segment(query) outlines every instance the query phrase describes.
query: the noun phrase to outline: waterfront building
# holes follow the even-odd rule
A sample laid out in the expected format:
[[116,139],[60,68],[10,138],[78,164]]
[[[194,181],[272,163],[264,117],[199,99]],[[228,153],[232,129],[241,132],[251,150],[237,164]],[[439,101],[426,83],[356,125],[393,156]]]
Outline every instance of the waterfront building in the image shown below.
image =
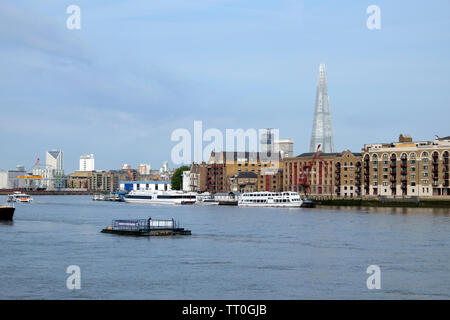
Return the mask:
[[229,178],[230,182],[230,191],[243,193],[244,192],[256,192],[257,190],[257,186],[258,176],[256,173],[252,172],[241,172],[235,174]]
[[265,191],[278,192],[283,190],[283,170],[278,168],[264,168],[259,171],[258,180],[258,186],[257,191]]
[[398,142],[384,143],[365,144],[362,153],[364,182],[363,195],[386,196],[394,197],[397,196],[433,196],[450,195],[449,180],[449,171],[450,137],[439,138],[432,141],[414,141],[410,136],[400,135]]
[[274,150],[275,152],[279,152],[280,154],[281,159],[292,157],[294,156],[293,150],[294,142],[294,141],[289,139],[287,140],[275,140],[274,143]]
[[280,159],[281,157],[279,153],[272,153],[270,158],[265,152],[215,152],[213,151],[207,164],[207,192],[227,192],[231,190],[230,179],[233,176],[242,172],[252,172],[259,176],[261,170],[266,168],[279,169],[281,164]]
[[172,190],[170,181],[120,181],[120,190],[123,191],[129,191],[133,190],[138,191],[170,191]]
[[93,153],[88,155],[84,155],[80,156],[79,171],[94,171],[95,169],[95,161]]
[[207,166],[205,162],[200,163],[202,164],[193,163],[191,166],[190,171],[190,181],[191,185],[190,187],[192,191],[199,192],[203,192],[207,190]]
[[334,147],[333,135],[331,118],[330,105],[326,80],[325,64],[320,64],[319,71],[319,77],[316,95],[315,109],[311,139],[310,144],[310,152],[315,152],[320,144],[320,150],[326,153],[331,153],[335,152]]
[[334,167],[335,173],[334,177],[335,189],[335,193],[337,197],[352,198],[357,197],[361,197],[362,193],[362,153],[354,153],[348,150],[336,155]]
[[67,176],[66,187],[67,189],[78,190],[90,191],[107,192],[114,192],[119,190],[121,180],[126,180],[129,176],[127,171],[119,170],[112,170],[108,171],[77,171]]
[[316,196],[355,197],[360,195],[361,189],[361,168],[361,153],[354,153],[348,150],[340,153],[327,153],[319,152],[315,158],[314,153],[304,153],[296,157],[284,159],[284,168],[283,191],[293,191]]

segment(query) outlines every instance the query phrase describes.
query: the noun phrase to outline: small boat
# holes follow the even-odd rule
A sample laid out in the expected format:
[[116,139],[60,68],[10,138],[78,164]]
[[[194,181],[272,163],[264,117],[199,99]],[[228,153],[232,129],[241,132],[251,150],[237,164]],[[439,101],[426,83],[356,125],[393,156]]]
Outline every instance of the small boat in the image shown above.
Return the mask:
[[8,195],[7,202],[22,202],[29,203],[33,201],[33,199],[31,196],[21,192],[15,192],[12,194]]
[[313,200],[309,199],[305,199],[302,204],[301,207],[308,208],[314,208],[316,207],[316,203]]
[[186,235],[191,235],[191,231],[179,227],[177,223],[173,219],[167,220],[162,220],[152,219],[151,217],[147,219],[119,220],[113,220],[112,225],[105,228],[100,232],[105,233],[109,233],[122,235],[143,236],[163,236]]
[[217,205],[220,203],[214,199],[203,199],[199,201],[196,203],[203,205]]
[[13,206],[0,206],[0,221],[11,221],[13,220],[13,216],[15,211],[15,207]]
[[288,192],[267,192],[257,192],[243,193],[238,203],[239,206],[260,207],[301,207],[303,202],[300,196],[297,192],[288,191]]

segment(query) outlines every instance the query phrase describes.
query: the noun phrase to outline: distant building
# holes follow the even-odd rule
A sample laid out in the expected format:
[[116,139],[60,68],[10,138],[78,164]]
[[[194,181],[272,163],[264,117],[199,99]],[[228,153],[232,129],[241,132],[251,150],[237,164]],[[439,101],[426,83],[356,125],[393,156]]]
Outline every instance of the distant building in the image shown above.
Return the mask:
[[151,169],[151,165],[149,164],[140,164],[137,169],[140,176],[146,175],[150,175]]
[[80,160],[79,171],[94,171],[95,169],[95,162],[94,155],[92,154],[88,155],[84,155],[80,157]]
[[127,170],[131,169],[131,165],[125,164],[123,164],[121,168],[121,170]]
[[265,130],[265,132],[261,134],[260,139],[260,152],[268,153],[269,152],[273,152],[274,150],[274,139],[275,139],[273,131],[270,128]]
[[45,169],[41,169],[37,168],[35,174],[42,176],[41,185],[38,187],[45,188],[51,190],[63,187],[65,182],[63,164],[63,151],[59,150],[51,150],[46,152],[46,160]]
[[293,151],[294,141],[292,140],[275,140],[274,143],[274,151],[280,153],[281,159],[292,157],[294,156]]
[[168,161],[164,161],[160,169],[160,173],[167,173],[171,170],[169,170]]
[[331,153],[335,152],[334,146],[332,124],[331,120],[330,103],[327,87],[325,65],[320,63],[319,72],[319,78],[317,87],[315,107],[313,126],[310,144],[310,152],[315,152],[320,144],[320,150],[326,153]]
[[194,191],[193,189],[192,191],[191,178],[191,172],[189,171],[183,171],[182,176],[182,190],[186,192]]
[[23,166],[18,165],[15,170],[0,171],[0,189],[7,189],[24,188],[26,187],[26,183],[25,179],[20,179],[17,177],[27,175],[25,170]]

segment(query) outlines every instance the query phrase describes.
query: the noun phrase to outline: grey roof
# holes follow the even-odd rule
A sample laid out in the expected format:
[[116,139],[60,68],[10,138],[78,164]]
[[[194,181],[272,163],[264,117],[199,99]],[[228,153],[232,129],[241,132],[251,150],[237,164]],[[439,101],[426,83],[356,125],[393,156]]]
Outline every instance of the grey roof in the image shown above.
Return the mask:
[[239,174],[238,172],[237,178],[256,178],[258,177],[256,173],[252,172],[240,172]]
[[48,155],[49,153],[53,158],[57,159],[57,158],[61,153],[61,151],[57,151],[53,150],[55,151],[48,151]]
[[276,158],[276,153],[267,152],[214,152],[214,150],[211,154],[211,158],[212,158],[216,161],[220,160],[235,161],[239,159],[243,158],[247,161],[273,161],[281,158],[281,154],[282,153],[278,152],[278,158]]
[[[326,153],[320,152],[319,155],[319,157],[337,157],[342,156],[342,153]],[[298,157],[312,157],[314,154],[314,152],[309,152],[307,153],[303,153],[297,156]],[[355,153],[350,151],[353,155],[359,157],[357,156],[362,156],[362,153]]]
[[446,137],[439,138],[439,140],[450,140],[450,136],[446,136]]

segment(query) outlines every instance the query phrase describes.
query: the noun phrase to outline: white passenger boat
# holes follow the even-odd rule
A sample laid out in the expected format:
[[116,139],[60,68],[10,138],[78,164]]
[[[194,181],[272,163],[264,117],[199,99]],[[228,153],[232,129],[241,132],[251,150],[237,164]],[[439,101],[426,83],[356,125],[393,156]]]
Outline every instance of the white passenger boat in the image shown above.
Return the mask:
[[238,202],[238,206],[261,207],[301,207],[303,202],[299,194],[295,192],[269,192],[257,192],[243,193],[240,198]]
[[21,192],[15,192],[12,194],[8,195],[7,202],[20,202],[29,203],[33,201],[33,199],[31,196]]
[[197,201],[196,198],[197,193],[185,193],[177,191],[155,191],[137,190],[133,190],[124,196],[124,201],[130,203],[156,204],[178,204],[180,205],[193,204]]

